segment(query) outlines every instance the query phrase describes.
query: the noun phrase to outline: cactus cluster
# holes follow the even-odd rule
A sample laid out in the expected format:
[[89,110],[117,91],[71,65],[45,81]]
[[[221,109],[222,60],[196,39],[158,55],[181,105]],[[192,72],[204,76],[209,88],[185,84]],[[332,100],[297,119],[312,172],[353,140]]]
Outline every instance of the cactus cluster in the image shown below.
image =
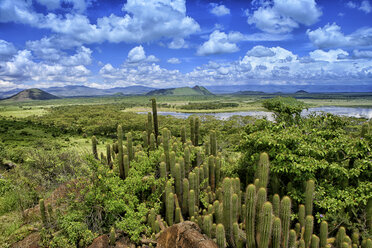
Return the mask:
[[[372,248],[372,243],[370,239],[360,242],[359,232],[353,232],[350,238],[344,227],[340,227],[334,240],[329,237],[328,224],[325,220],[320,223],[318,236],[314,232],[318,228],[313,216],[313,206],[315,187],[315,181],[310,179],[306,182],[305,201],[298,205],[298,212],[293,215],[292,202],[290,196],[280,195],[278,190],[279,180],[276,174],[271,173],[272,181],[270,184],[270,161],[267,153],[260,154],[254,181],[242,191],[240,179],[224,177],[221,169],[224,163],[224,159],[218,150],[216,132],[211,130],[207,141],[200,136],[199,130],[200,122],[197,117],[189,119],[190,131],[190,141],[186,135],[186,126],[182,126],[179,137],[173,137],[170,131],[166,128],[162,129],[160,136],[156,107],[156,100],[152,99],[153,114],[148,113],[146,128],[142,133],[141,139],[144,147],[133,145],[134,141],[131,132],[126,134],[126,141],[124,145],[122,127],[118,125],[117,140],[112,146],[107,145],[106,150],[105,162],[109,167],[118,166],[120,177],[124,180],[128,175],[131,161],[136,160],[136,156],[142,152],[149,152],[158,149],[162,151],[157,169],[159,177],[164,181],[162,200],[163,204],[160,210],[150,209],[147,220],[153,234],[159,232],[162,225],[168,226],[181,222],[186,219],[197,223],[205,234],[216,242],[219,247],[276,248]],[[371,228],[372,214],[372,199],[367,204],[367,224]],[[40,207],[42,220],[45,226],[48,222],[45,209],[40,202]],[[92,136],[92,147],[94,156],[98,155],[97,148],[97,139]],[[111,229],[110,237],[115,242],[115,230]],[[290,222],[294,215],[297,222]],[[292,187],[290,182],[287,187]],[[161,219],[162,214],[165,221]]]

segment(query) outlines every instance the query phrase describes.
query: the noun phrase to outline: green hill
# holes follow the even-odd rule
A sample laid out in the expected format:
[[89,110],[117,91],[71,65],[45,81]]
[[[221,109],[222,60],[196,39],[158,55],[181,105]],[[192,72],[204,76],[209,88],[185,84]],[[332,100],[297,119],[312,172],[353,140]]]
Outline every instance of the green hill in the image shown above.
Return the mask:
[[174,88],[160,89],[154,90],[147,93],[146,95],[168,95],[183,96],[202,95],[214,95],[204,87],[202,86],[194,86],[193,88],[187,87]]
[[17,102],[21,101],[40,100],[45,100],[56,99],[60,98],[44,91],[39,89],[34,88],[32,89],[27,89],[20,92],[8,98],[4,99],[4,101],[12,101]]

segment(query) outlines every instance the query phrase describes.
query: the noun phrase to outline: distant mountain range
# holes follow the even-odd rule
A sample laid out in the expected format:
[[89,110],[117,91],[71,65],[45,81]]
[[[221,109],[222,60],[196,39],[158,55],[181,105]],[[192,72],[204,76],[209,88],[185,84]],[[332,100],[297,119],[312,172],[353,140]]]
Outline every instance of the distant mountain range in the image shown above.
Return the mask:
[[15,102],[23,101],[38,100],[47,100],[56,99],[60,98],[44,91],[39,89],[34,88],[32,89],[27,89],[20,92],[8,98],[4,99],[4,101]]
[[[98,96],[121,95],[190,95],[228,94],[248,94],[283,93],[321,93],[362,92],[372,92],[372,85],[234,85],[212,86],[196,86],[192,88],[187,87],[159,89],[143,86],[137,86],[119,87],[108,89],[101,89],[78,85],[68,85],[70,86],[59,87],[41,88],[41,90],[58,97],[81,97]],[[0,92],[0,100],[11,96],[26,89],[17,88],[6,92]]]
[[186,96],[199,95],[214,95],[204,87],[202,86],[195,86],[193,87],[183,87],[177,88],[159,89],[153,90],[147,93],[146,95],[152,96],[152,95],[156,96],[157,95],[177,95],[182,96],[182,95]]

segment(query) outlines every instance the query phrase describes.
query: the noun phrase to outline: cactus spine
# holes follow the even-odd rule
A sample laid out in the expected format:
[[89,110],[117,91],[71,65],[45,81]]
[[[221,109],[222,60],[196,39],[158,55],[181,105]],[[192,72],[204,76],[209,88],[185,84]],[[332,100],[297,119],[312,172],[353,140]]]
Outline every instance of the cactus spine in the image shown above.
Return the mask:
[[155,139],[155,143],[158,144],[159,129],[158,128],[158,120],[157,109],[156,100],[154,97],[152,100],[151,98],[152,104],[153,119],[154,127]]
[[216,230],[216,234],[217,244],[219,248],[224,248],[226,247],[225,240],[225,230],[223,225],[222,224],[218,224]]
[[305,221],[305,228],[304,239],[306,248],[310,247],[311,236],[313,232],[313,223],[314,219],[312,215],[307,215]]
[[246,232],[247,244],[247,248],[255,248],[255,229],[254,231],[255,225],[255,215],[256,208],[255,210],[256,204],[256,189],[255,185],[251,184],[247,186],[246,193]]
[[94,158],[98,160],[97,144],[98,143],[96,137],[94,136],[92,136],[92,152],[94,156]]
[[305,199],[305,210],[306,216],[308,215],[312,215],[313,204],[313,200],[314,194],[315,184],[313,180],[308,180],[306,184]]
[[273,223],[272,232],[272,248],[280,248],[281,240],[281,219],[279,217],[275,217]]
[[262,212],[261,210],[260,214],[257,239],[258,243],[258,248],[267,248],[269,244],[272,230],[272,204],[269,202],[265,202],[262,207]]
[[262,187],[266,188],[269,180],[269,159],[268,154],[264,152],[260,154],[260,158],[258,164],[257,177],[260,181],[260,187]]
[[320,248],[326,248],[327,244],[328,234],[328,223],[326,221],[322,221],[320,225],[320,236],[319,234],[320,242]]
[[289,197],[288,196],[284,196],[281,202],[280,213],[280,217],[282,222],[283,242],[283,248],[287,248],[288,246],[288,242],[290,225],[291,205],[291,201]]
[[118,164],[120,176],[121,179],[125,179],[124,168],[124,163],[123,158],[124,160],[123,143],[123,136],[122,127],[120,124],[117,129],[118,145]]

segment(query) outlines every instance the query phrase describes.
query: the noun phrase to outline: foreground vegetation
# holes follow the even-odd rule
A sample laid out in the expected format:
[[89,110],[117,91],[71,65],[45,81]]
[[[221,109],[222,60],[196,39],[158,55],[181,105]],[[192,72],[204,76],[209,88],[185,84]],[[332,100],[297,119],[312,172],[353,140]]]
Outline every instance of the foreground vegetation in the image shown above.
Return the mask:
[[[138,104],[127,102],[93,105],[81,105],[52,107],[42,117],[0,118],[0,157],[4,166],[15,163],[14,168],[1,171],[0,188],[0,243],[6,247],[37,229],[41,237],[41,243],[46,247],[86,247],[100,234],[109,233],[114,241],[122,236],[129,236],[133,243],[141,244],[145,236],[152,241],[162,227],[188,219],[197,223],[206,235],[214,239],[220,247],[314,247],[372,247],[372,186],[371,125],[364,119],[343,118],[326,114],[301,118],[297,112],[305,106],[294,99],[276,99],[263,101],[263,106],[276,113],[276,123],[249,117],[234,117],[226,121],[217,120],[212,117],[191,117],[186,120],[156,115],[156,104],[148,106],[147,102],[138,103],[153,108],[153,114],[143,115],[122,111]],[[51,201],[49,197],[53,190],[61,191],[61,185],[65,186],[59,201]],[[40,207],[32,210],[38,203]]]

